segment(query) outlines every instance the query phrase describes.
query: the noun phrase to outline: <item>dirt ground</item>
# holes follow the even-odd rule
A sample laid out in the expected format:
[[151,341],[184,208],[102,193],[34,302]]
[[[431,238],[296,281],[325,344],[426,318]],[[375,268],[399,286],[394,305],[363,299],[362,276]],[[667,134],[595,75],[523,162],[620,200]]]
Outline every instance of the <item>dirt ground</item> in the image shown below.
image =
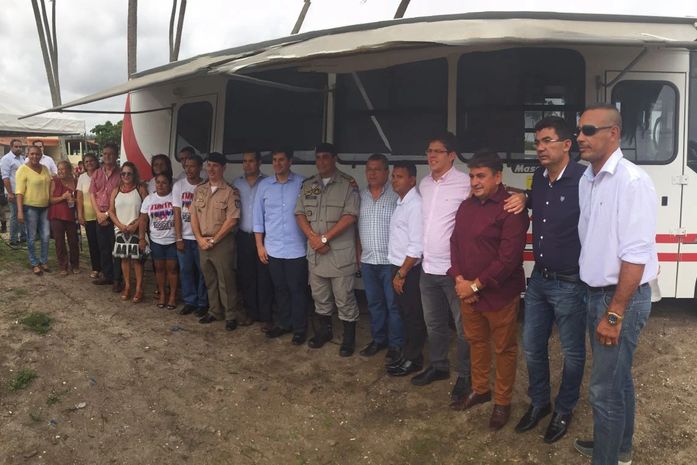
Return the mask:
[[[512,429],[527,407],[525,362],[520,354],[511,422],[501,431],[493,434],[486,429],[491,404],[456,413],[446,408],[453,379],[418,389],[405,380],[384,375],[383,356],[339,358],[337,340],[320,350],[291,346],[289,335],[277,340],[267,340],[256,325],[227,333],[220,324],[199,325],[194,317],[156,308],[152,300],[137,305],[121,302],[117,294],[91,284],[85,273],[61,279],[55,272],[39,278],[31,275],[25,264],[25,251],[13,251],[0,242],[0,464],[294,464],[590,464],[573,449],[572,438],[590,435],[592,418],[585,385],[569,435],[551,446],[542,442],[546,420],[533,432],[517,435]],[[696,341],[697,311],[692,302],[665,300],[656,306],[641,338],[634,365],[637,394],[637,417],[634,464],[694,464],[697,456]],[[26,330],[18,319],[32,311],[47,312],[54,320],[51,331],[42,336]],[[39,375],[25,390],[11,391],[7,384],[21,369],[32,369]],[[558,339],[552,339],[553,381],[558,384],[560,361]],[[359,347],[369,340],[368,316],[363,313],[359,329]],[[153,287],[150,279],[146,294],[152,296]]]

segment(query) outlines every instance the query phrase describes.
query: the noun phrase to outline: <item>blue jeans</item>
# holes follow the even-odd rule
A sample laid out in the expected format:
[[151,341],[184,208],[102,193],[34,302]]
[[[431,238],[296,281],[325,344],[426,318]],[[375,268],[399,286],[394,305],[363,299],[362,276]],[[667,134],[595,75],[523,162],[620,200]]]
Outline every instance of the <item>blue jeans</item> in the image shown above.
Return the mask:
[[182,297],[183,303],[201,308],[208,307],[208,297],[204,279],[200,265],[199,249],[196,240],[188,240],[184,239],[184,252],[177,251],[178,260],[180,271],[180,277]]
[[617,465],[619,452],[631,453],[635,414],[635,396],[631,370],[640,332],[647,322],[651,308],[651,291],[648,284],[643,284],[633,295],[625,311],[618,344],[611,346],[600,345],[595,336],[596,326],[605,315],[615,291],[589,289],[587,294],[588,304],[588,326],[593,358],[590,386],[590,400],[593,410],[594,433],[593,465]]
[[404,345],[403,327],[392,284],[393,275],[391,265],[378,265],[362,263],[360,265],[371,321],[371,334],[374,342],[381,345],[387,344],[392,348],[400,348]]
[[[48,219],[48,207],[40,208],[41,207],[24,206],[24,216],[27,233],[27,243],[29,260],[32,267],[46,264],[48,260],[48,249],[50,234],[50,225]],[[37,260],[34,244],[37,234],[39,235],[41,241],[40,250],[40,256]]]
[[10,242],[18,242],[21,240],[26,240],[26,228],[24,224],[20,224],[17,219],[17,210],[16,199],[15,202],[8,202],[10,210],[9,235]]
[[562,414],[571,414],[579,398],[585,363],[585,340],[587,320],[585,301],[585,286],[579,279],[576,283],[555,279],[545,279],[538,270],[534,270],[529,280],[525,296],[523,331],[523,344],[528,371],[528,394],[534,407],[540,408],[550,403],[551,395],[548,345],[554,322],[557,324],[563,356],[563,367],[560,387],[555,402],[555,412]]

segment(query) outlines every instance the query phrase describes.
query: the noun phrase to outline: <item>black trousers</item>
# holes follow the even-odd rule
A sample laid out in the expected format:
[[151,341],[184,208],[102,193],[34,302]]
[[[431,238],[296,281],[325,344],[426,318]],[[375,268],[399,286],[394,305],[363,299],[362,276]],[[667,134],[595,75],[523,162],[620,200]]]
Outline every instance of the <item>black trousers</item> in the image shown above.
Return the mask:
[[[413,267],[407,275],[403,287],[403,295],[396,294],[396,299],[402,320],[405,340],[402,354],[405,359],[422,362],[422,354],[427,335],[426,326],[424,321],[422,304],[421,300],[420,285],[421,266],[420,264]],[[399,267],[393,266],[392,270],[394,277]]]
[[258,257],[254,234],[238,230],[236,235],[237,247],[237,270],[238,288],[242,298],[242,303],[249,317],[257,321],[272,322],[272,306],[274,295],[274,290],[268,266],[261,263]]
[[87,237],[91,268],[92,271],[101,271],[101,260],[99,250],[99,246],[97,234],[97,220],[87,221],[85,223],[86,238]]
[[101,270],[105,280],[119,281],[122,279],[121,264],[121,260],[113,258],[112,254],[115,240],[114,225],[110,221],[105,225],[96,224],[96,234],[99,251]]
[[307,330],[307,319],[309,295],[308,290],[308,265],[307,260],[304,256],[296,259],[284,259],[269,257],[269,269],[275,290],[275,294],[278,310],[277,325],[286,329],[291,329],[296,334],[305,334]]

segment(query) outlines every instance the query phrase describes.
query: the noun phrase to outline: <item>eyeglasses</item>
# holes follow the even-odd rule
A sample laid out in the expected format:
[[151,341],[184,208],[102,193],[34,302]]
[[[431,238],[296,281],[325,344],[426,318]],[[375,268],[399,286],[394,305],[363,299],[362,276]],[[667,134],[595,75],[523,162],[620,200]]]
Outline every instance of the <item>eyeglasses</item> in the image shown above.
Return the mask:
[[542,146],[546,146],[552,143],[564,142],[567,139],[552,139],[548,137],[546,137],[540,140],[534,140],[533,144],[535,147]]
[[425,154],[428,155],[433,154],[438,155],[450,153],[449,152],[448,150],[438,149],[427,149],[426,151],[425,149]]
[[595,135],[598,131],[614,127],[614,125],[597,127],[592,125],[585,125],[576,128],[575,135],[577,138],[581,134],[589,137]]
[[121,172],[120,175],[122,177],[133,176],[134,173],[132,172]]

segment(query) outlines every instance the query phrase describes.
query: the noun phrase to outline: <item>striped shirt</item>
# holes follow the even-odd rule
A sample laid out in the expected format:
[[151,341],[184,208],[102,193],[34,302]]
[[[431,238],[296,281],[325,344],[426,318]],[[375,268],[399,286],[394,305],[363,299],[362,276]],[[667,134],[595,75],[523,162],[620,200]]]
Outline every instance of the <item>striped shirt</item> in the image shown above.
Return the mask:
[[398,196],[386,183],[380,196],[375,201],[368,187],[360,192],[360,211],[358,221],[358,226],[362,249],[361,258],[362,263],[378,265],[386,265],[390,263],[388,259],[388,250],[390,221],[397,204]]

